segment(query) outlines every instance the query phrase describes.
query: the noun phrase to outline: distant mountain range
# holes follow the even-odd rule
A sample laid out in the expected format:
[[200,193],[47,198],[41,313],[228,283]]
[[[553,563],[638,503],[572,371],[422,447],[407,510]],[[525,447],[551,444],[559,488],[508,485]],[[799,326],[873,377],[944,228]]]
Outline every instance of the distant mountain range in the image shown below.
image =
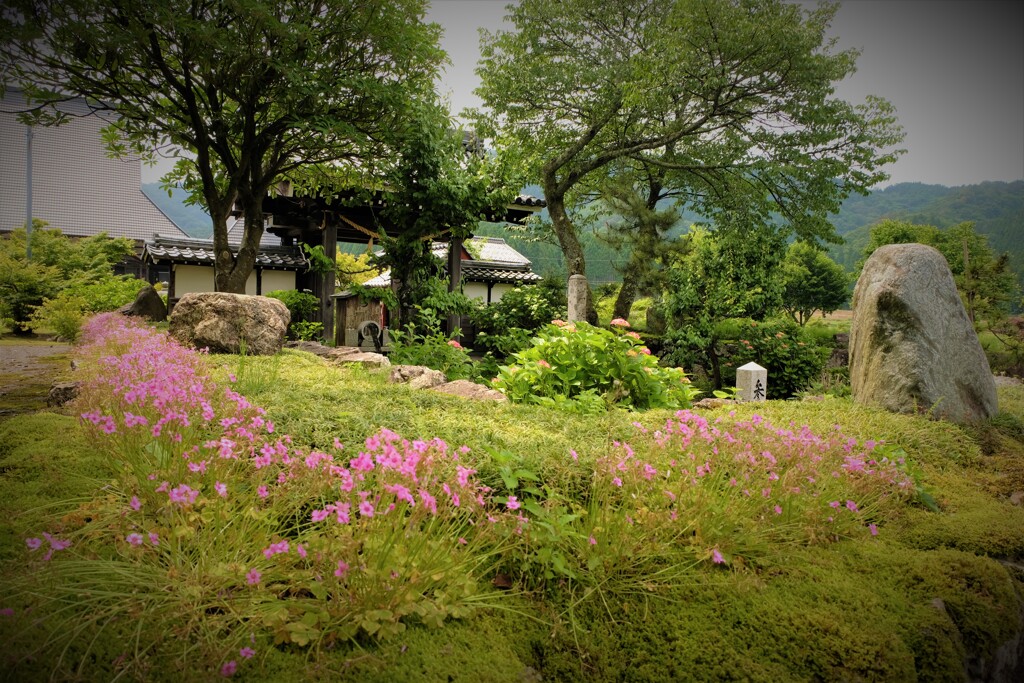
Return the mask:
[[[833,257],[849,271],[853,271],[868,241],[871,226],[883,219],[892,218],[944,228],[966,221],[973,221],[978,232],[987,235],[991,246],[999,253],[1008,252],[1017,277],[1024,283],[1024,180],[1010,182],[991,182],[955,187],[917,183],[902,183],[872,192],[866,196],[854,195],[844,202],[839,213],[833,216],[833,225],[845,242],[830,249]],[[170,196],[155,183],[142,185],[143,192],[171,219],[190,236],[208,238],[212,233],[212,225],[208,214],[201,207],[185,205],[186,192],[176,188]],[[530,242],[499,224],[481,224],[478,234],[504,237],[518,250],[533,262],[535,272],[547,275],[564,274],[560,250],[554,244]],[[594,283],[618,280],[616,266],[624,262],[624,256],[592,234],[584,234],[583,239],[590,278]],[[522,192],[538,196],[542,193],[538,186],[528,186]],[[684,211],[680,222],[687,225],[697,217]]]
[[144,194],[173,222],[182,230],[193,237],[202,238],[210,238],[212,234],[212,222],[208,213],[201,206],[189,205],[185,203],[189,194],[179,188],[174,188],[169,196],[167,192],[161,188],[159,183],[143,183],[141,188]]
[[1024,180],[1010,182],[990,182],[954,187],[916,183],[900,183],[866,195],[847,198],[833,222],[844,243],[831,249],[832,256],[849,271],[853,271],[868,242],[871,226],[884,219],[896,219],[944,228],[966,221],[972,221],[977,232],[987,236],[990,246],[999,253],[1007,252],[1019,279],[1024,283]]

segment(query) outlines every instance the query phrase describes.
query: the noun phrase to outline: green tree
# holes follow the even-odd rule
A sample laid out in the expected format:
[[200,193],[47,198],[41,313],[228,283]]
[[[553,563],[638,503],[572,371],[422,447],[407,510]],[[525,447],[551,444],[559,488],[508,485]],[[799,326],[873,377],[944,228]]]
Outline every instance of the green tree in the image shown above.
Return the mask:
[[[165,183],[179,182],[208,209],[212,219],[217,290],[241,293],[253,267],[263,229],[262,199],[280,180],[302,166],[373,158],[377,141],[387,138],[411,93],[430,90],[443,54],[437,46],[439,27],[422,23],[426,0],[233,0],[229,2],[188,2],[176,0],[10,0],[0,18],[0,35],[9,35],[0,48],[0,67],[7,83],[19,83],[32,105],[30,113],[39,123],[59,123],[63,116],[49,105],[78,95],[94,109],[114,112],[117,118],[105,131],[112,154],[136,153],[151,158],[161,146],[185,150]],[[239,252],[233,253],[227,242],[227,219],[237,201],[246,223]]]
[[[434,241],[447,237],[455,250],[482,220],[492,220],[503,214],[519,185],[513,179],[515,166],[504,162],[509,158],[487,155],[465,133],[453,129],[447,115],[438,103],[419,102],[398,130],[401,142],[385,162],[384,203],[375,226],[376,237],[384,251],[370,262],[376,268],[389,269],[397,304],[392,326],[398,328],[416,324],[416,309],[427,297],[434,296],[439,264],[431,249]],[[384,229],[389,226],[397,233],[397,237],[389,237]]]
[[782,307],[800,326],[804,326],[816,310],[826,315],[836,310],[847,301],[850,279],[843,268],[820,249],[805,242],[798,241],[789,246],[782,264]]
[[753,223],[768,224],[777,213],[803,239],[833,239],[833,229],[827,218],[850,192],[862,192],[886,177],[880,168],[898,153],[884,151],[903,139],[889,103],[873,97],[858,107],[833,97],[833,84],[854,71],[855,52],[832,53],[824,37],[837,5],[825,5],[809,11],[781,0],[644,0],[629,3],[612,0],[523,0],[508,12],[515,30],[482,33],[479,95],[493,114],[487,120],[499,147],[521,150],[542,186],[554,230],[571,274],[587,274],[579,233],[566,206],[577,186],[622,158],[642,159],[674,171],[673,186],[689,191],[688,205],[715,224],[723,216],[742,212]]
[[778,233],[770,228],[741,225],[727,225],[711,231],[695,227],[684,239],[690,242],[686,255],[671,264],[668,270],[669,285],[663,296],[663,305],[668,324],[665,337],[669,346],[673,348],[673,360],[686,368],[696,362],[710,368],[714,387],[722,388],[718,329],[719,323],[730,318],[748,317],[761,321],[780,307],[782,288],[777,272],[784,249],[784,241]]
[[26,259],[26,230],[20,228],[0,237],[0,318],[18,334],[29,334],[33,326],[32,313],[47,300],[66,290],[90,291],[88,285],[106,284],[113,279],[112,267],[134,252],[133,241],[123,238],[111,238],[104,233],[73,241],[60,231],[47,229],[46,223],[37,219],[33,221],[32,242],[32,262]]

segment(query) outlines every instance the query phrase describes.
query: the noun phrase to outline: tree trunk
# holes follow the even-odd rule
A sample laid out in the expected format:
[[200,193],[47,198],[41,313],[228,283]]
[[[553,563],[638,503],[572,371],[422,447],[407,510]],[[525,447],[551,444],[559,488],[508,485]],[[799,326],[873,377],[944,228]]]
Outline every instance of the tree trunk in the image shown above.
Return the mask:
[[215,238],[214,244],[216,252],[215,289],[220,292],[244,294],[247,280],[254,267],[263,231],[264,220],[262,210],[263,192],[239,195],[243,203],[244,217],[244,231],[241,244],[237,254],[233,254],[227,239],[227,230],[225,225],[222,241]]
[[716,350],[716,345],[713,340],[707,348],[707,355],[711,363],[713,388],[719,391],[722,387],[722,383],[720,363],[720,359]]
[[641,275],[641,266],[637,263],[638,259],[635,251],[623,272],[623,281],[614,305],[613,318],[620,318],[628,320],[632,306],[638,293]]
[[[578,274],[586,277],[586,268],[584,252],[573,225],[566,212],[564,202],[564,196],[549,189],[547,181],[544,187],[548,211],[552,221],[552,225],[565,259],[569,276]],[[597,325],[597,315],[592,292],[588,282],[587,291],[586,318],[590,324]]]

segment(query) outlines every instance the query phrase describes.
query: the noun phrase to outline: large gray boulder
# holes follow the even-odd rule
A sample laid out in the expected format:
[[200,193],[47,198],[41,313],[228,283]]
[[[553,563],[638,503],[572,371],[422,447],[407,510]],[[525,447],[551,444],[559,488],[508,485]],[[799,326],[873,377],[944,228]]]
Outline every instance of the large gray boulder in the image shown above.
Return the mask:
[[857,402],[881,406],[893,412],[930,412],[933,416],[960,423],[976,422],[993,416],[997,410],[997,398],[994,380],[986,357],[957,292],[951,272],[943,256],[933,248],[918,243],[882,246],[868,259],[854,290],[852,324],[850,338],[850,375],[853,397]]
[[274,355],[282,349],[291,315],[286,306],[279,300],[266,297],[214,292],[185,294],[174,307],[170,319],[169,331],[171,336],[184,344],[199,348],[208,347],[210,352],[239,354],[243,351],[248,355]]

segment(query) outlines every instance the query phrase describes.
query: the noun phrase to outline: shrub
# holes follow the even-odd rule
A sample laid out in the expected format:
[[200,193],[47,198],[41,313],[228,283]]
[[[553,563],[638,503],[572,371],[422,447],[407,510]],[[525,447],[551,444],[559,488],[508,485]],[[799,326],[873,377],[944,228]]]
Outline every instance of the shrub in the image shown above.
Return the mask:
[[308,320],[318,311],[320,302],[316,296],[308,292],[303,292],[296,290],[276,290],[267,293],[265,296],[277,299],[283,302],[288,309],[293,323]]
[[456,340],[447,338],[444,334],[436,331],[428,334],[417,334],[411,324],[404,333],[391,330],[390,335],[392,340],[390,356],[391,363],[400,364],[425,366],[444,373],[449,380],[468,379],[474,375],[473,367],[467,350]]
[[471,312],[471,319],[478,332],[473,345],[478,350],[493,353],[496,357],[503,358],[523,349],[529,344],[531,333],[565,314],[564,303],[560,300],[557,290],[535,286],[522,286],[506,292],[498,302],[478,308]]
[[737,350],[723,366],[723,380],[727,385],[735,383],[735,368],[752,361],[766,368],[768,373],[768,399],[790,398],[810,386],[819,379],[831,353],[831,348],[817,342],[812,334],[802,330],[793,320],[778,318],[760,322],[748,320],[736,322]]
[[289,333],[294,339],[305,341],[311,341],[323,337],[324,327],[322,322],[299,321],[292,323],[289,327]]
[[72,284],[68,286],[55,297],[44,300],[43,304],[35,309],[31,317],[31,322],[35,325],[53,329],[60,338],[73,342],[78,339],[83,321],[91,314],[115,310],[133,301],[141,289],[147,285],[146,281],[127,276],[118,276],[106,275],[93,282]]
[[590,413],[614,405],[635,409],[688,407],[696,393],[681,369],[660,367],[655,357],[641,344],[639,334],[624,331],[626,321],[612,321],[616,326],[615,331],[597,328],[582,322],[571,325],[556,320],[542,329],[531,347],[513,355],[514,364],[502,367],[492,384],[512,401],[549,405],[571,411]]

